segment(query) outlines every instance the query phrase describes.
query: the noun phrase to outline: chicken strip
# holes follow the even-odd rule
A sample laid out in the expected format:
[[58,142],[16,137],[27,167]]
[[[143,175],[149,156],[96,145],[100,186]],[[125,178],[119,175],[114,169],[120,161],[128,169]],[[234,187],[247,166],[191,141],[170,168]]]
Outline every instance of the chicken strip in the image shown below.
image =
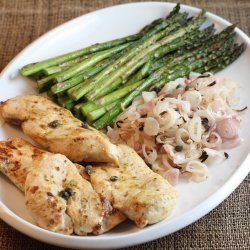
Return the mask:
[[110,200],[114,207],[120,210],[130,219],[134,221],[138,227],[142,228],[149,224],[154,224],[166,218],[175,206],[176,202],[176,193],[174,188],[161,176],[151,170],[134,150],[125,145],[118,145],[119,159],[118,157],[119,167],[108,165],[97,165],[93,166],[93,170],[90,179],[92,185],[96,192],[106,197]]
[[[115,161],[119,167],[111,165],[100,165],[94,168],[93,174],[91,174],[90,179],[93,187],[98,194],[106,198],[117,209],[122,212],[137,224],[137,226],[141,227],[158,222],[166,218],[175,205],[176,199],[175,190],[164,178],[150,170],[141,158],[137,154],[134,150],[122,145],[115,146],[109,142],[108,144],[115,147],[114,153]],[[74,145],[79,149],[79,145],[84,144],[86,132],[81,134],[81,140],[75,140],[73,134],[80,129],[69,121],[74,120],[77,124],[81,123],[70,114],[70,119],[63,117],[64,113],[57,118],[52,118],[59,122],[53,129],[48,127],[47,120],[51,121],[51,114],[56,113],[56,117],[58,116],[58,110],[63,110],[67,116],[67,111],[53,104],[57,111],[52,111],[50,115],[42,112],[44,106],[51,102],[44,98],[40,99],[35,96],[26,96],[8,100],[0,105],[0,110],[4,119],[16,123],[13,119],[17,117],[19,108],[15,108],[20,101],[20,106],[27,102],[32,108],[22,107],[28,113],[27,116],[33,119],[22,120],[22,127],[25,133],[44,146],[51,145],[47,148],[53,152],[63,153],[71,157],[74,153]],[[104,149],[98,153],[96,146],[95,162],[102,162]],[[92,134],[101,135],[101,133],[93,129],[90,130]],[[42,128],[34,129],[30,131],[32,127],[39,125],[47,129]],[[92,148],[83,146],[86,151],[93,150]],[[61,144],[57,142],[59,137]],[[94,141],[98,144],[98,139]],[[86,162],[90,159],[86,157]],[[67,142],[63,145],[63,141]],[[40,102],[41,100],[42,104],[36,102]],[[20,122],[20,119],[16,122]]]
[[[51,154],[36,148],[21,139],[14,138],[6,141],[0,142],[0,171],[6,175],[21,191],[25,192],[25,187],[26,179],[29,174],[31,170],[40,165],[46,157],[46,155],[50,156]],[[40,200],[36,202],[36,209],[38,210],[33,213],[34,218],[38,225],[48,230],[65,234],[71,234],[73,231],[73,225],[70,217],[66,214],[67,205],[66,200],[60,197],[56,196],[52,196],[42,193],[40,189],[38,193],[39,186],[40,188],[42,183],[36,183],[29,191],[30,193],[34,193],[35,196],[41,193],[42,197],[40,198],[45,198],[44,204],[39,204]],[[48,185],[48,192],[51,192],[54,187],[54,185],[50,187]],[[27,204],[29,208],[29,202],[26,198]]]
[[117,163],[117,151],[116,146],[112,144],[104,134],[90,127],[73,116],[71,112],[55,104],[46,98],[41,96],[31,95],[19,96],[0,103],[0,111],[1,115],[5,121],[15,125],[20,125],[25,133],[49,151],[63,154],[74,162],[110,162]]
[[25,192],[25,198],[26,204],[38,225],[48,230],[65,234],[70,234],[74,232],[79,235],[85,235],[89,233],[99,234],[109,230],[121,222],[126,218],[122,213],[112,207],[108,200],[104,196],[100,197],[93,189],[90,182],[81,177],[75,165],[64,156],[60,154],[54,154],[38,149],[22,139],[14,138],[0,143],[0,171],[4,173],[15,185]]

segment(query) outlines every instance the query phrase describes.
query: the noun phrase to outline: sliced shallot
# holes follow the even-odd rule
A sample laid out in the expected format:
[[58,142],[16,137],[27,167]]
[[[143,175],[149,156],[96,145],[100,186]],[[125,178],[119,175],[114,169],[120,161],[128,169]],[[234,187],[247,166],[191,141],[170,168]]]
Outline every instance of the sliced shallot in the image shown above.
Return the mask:
[[216,129],[219,135],[224,138],[227,139],[233,139],[237,137],[238,137],[238,128],[239,124],[237,120],[233,118],[226,118],[228,119],[224,119],[216,123]]

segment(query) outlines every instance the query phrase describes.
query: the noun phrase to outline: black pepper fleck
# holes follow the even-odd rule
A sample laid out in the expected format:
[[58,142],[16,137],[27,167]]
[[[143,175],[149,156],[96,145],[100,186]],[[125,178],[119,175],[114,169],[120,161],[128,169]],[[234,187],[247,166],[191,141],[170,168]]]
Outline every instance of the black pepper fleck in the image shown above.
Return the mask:
[[117,128],[121,128],[120,123],[121,123],[122,125],[123,121],[117,121],[116,124]]
[[200,159],[201,162],[203,162],[207,160],[208,156],[207,152],[206,151],[202,151],[202,154],[199,159]]
[[224,155],[227,160],[229,158],[229,154],[226,152],[224,152]]
[[55,196],[50,192],[47,192],[47,195],[53,197]]
[[214,81],[207,86],[209,87],[214,86],[216,83],[216,81]]
[[205,132],[208,132],[209,131],[210,127],[208,123],[209,122],[207,118],[201,118],[202,124],[205,129]]
[[155,91],[157,94],[161,89],[161,87],[156,86],[152,88],[151,91]]
[[179,145],[178,145],[176,146],[175,147],[175,151],[180,152],[183,150],[183,146]]
[[58,121],[59,120],[55,120],[51,122],[47,125],[52,128],[56,128],[60,125]]
[[110,180],[113,182],[118,180],[118,176],[112,176],[111,175]]
[[73,197],[74,193],[72,189],[71,188],[67,188],[65,189],[61,191],[60,190],[59,196],[66,200],[68,200],[72,195]]
[[143,131],[144,127],[143,123],[139,128],[139,131]]

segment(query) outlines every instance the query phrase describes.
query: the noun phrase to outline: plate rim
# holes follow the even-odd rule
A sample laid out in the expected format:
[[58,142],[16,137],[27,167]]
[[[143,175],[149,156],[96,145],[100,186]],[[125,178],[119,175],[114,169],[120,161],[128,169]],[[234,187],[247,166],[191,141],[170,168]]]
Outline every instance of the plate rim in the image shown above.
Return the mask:
[[[100,237],[102,236],[86,236],[82,237],[78,236],[70,236],[58,234],[41,228],[23,219],[10,210],[1,200],[0,202],[0,218],[8,224],[22,233],[37,240],[50,244],[64,247],[75,248],[83,248],[82,244],[84,243],[84,247],[99,249],[123,247],[135,245],[151,241],[166,236],[179,230],[189,225],[204,216],[217,206],[231,194],[240,184],[248,174],[250,170],[250,155],[248,154],[242,162],[242,164],[234,171],[230,177],[218,190],[192,209],[184,213],[174,220],[169,219],[171,229],[164,230],[164,223],[150,226],[134,233],[122,235]],[[135,5],[158,5],[174,7],[177,4],[166,2],[137,2],[133,3],[120,4],[96,10],[72,19],[52,29],[36,39],[27,46],[14,57],[5,67],[0,74],[0,82],[11,68],[12,64],[17,63],[24,54],[33,49],[45,40],[56,35],[62,30],[87,16],[93,15],[97,15],[101,12],[108,11],[112,9]],[[206,16],[226,26],[231,24],[229,21],[217,15],[207,11]],[[236,27],[235,31],[244,41],[250,47],[250,38],[240,29]],[[188,5],[182,4],[180,5],[188,11],[198,12],[201,9]],[[148,237],[141,237],[146,235]],[[128,241],[121,241],[126,239]]]

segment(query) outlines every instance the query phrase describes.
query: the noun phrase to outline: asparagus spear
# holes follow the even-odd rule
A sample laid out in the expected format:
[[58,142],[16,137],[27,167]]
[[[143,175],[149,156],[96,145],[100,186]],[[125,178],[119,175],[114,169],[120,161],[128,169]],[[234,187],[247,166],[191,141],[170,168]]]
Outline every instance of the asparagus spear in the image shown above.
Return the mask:
[[[172,69],[170,68],[176,65],[176,64],[180,64],[185,60],[188,58],[192,58],[187,60],[188,63],[190,63],[194,60],[204,56],[214,51],[216,47],[219,48],[224,42],[224,40],[218,42],[213,44],[213,46],[209,45],[199,48],[183,55],[175,58],[170,62],[166,64],[162,65],[163,66],[164,66],[163,70],[166,71]],[[108,96],[103,97],[96,102],[101,103],[101,104],[107,100],[114,98],[119,95],[122,94],[123,96],[130,92],[130,87],[131,89],[133,85],[126,85],[125,87],[118,90],[107,95]],[[225,44],[229,47],[231,46],[233,42],[233,38]],[[134,86],[135,84],[135,86],[141,83],[142,82],[137,82],[142,79],[142,78],[137,81],[135,80]],[[137,75],[136,73],[135,78],[136,80]]]
[[113,62],[122,54],[120,53],[117,54],[110,58],[105,59],[105,60],[98,63],[92,67],[90,67],[84,71],[83,72],[83,73],[68,80],[60,83],[55,84],[51,89],[52,93],[56,94],[59,93],[66,91],[68,89],[73,87],[83,81],[96,74]]
[[[161,25],[160,24],[160,22],[153,22],[150,26],[143,31],[137,34],[109,41],[102,43],[98,43],[79,50],[78,50],[62,55],[42,61],[35,63],[33,63],[26,65],[20,69],[20,73],[24,76],[28,76],[40,71],[42,69],[61,64],[85,55],[104,50],[109,49],[116,46],[127,43],[128,42],[135,41],[141,38],[146,34],[152,32],[154,33],[154,29],[157,24]],[[170,16],[174,13],[178,13],[180,8],[179,4],[176,5],[176,6],[170,14]]]
[[145,49],[135,57],[129,61],[129,62],[122,66],[110,75],[109,75],[101,81],[99,81],[97,85],[95,87],[92,92],[88,93],[87,98],[87,99],[91,99],[99,97],[104,94],[108,92],[108,87],[111,83],[115,81],[120,77],[120,82],[121,82],[129,75],[125,73],[127,72],[129,68],[131,73],[132,69],[136,69],[137,67],[138,61],[142,60],[151,52],[166,44],[168,44],[177,38],[196,29],[203,23],[205,19],[204,18],[205,11],[202,11],[196,18],[192,20],[184,27],[182,27],[172,34],[169,35],[149,47]]
[[81,112],[81,108],[84,103],[81,102],[81,103],[76,104],[73,108],[72,110],[74,115],[79,119],[83,121],[84,119],[85,121],[85,119],[82,114]]
[[[135,41],[140,38],[144,35],[149,32],[152,34],[156,32],[153,28],[163,22],[163,19],[156,19],[152,23],[148,25],[137,34],[128,36],[126,37],[113,40],[103,43],[99,44],[95,44],[77,51],[74,51],[67,54],[46,60],[36,63],[29,64],[23,67],[20,71],[21,74],[25,76],[32,75],[41,70],[45,70],[46,74],[50,75],[55,69],[58,73],[64,69],[60,67],[71,66],[85,59],[99,51],[111,48],[128,42]],[[178,3],[171,13],[175,13],[179,12],[180,6]]]
[[[62,70],[52,75],[48,75],[47,77],[42,78],[37,81],[38,84],[37,89],[39,93],[46,91],[53,85],[53,81],[55,76],[59,74]],[[91,57],[92,56],[96,55],[96,53],[91,53],[93,54],[82,56],[84,57],[79,57],[75,59],[68,61],[58,66],[59,67],[62,69],[66,67],[71,66],[75,64]],[[45,69],[36,73],[37,74],[44,71]],[[53,66],[49,68],[46,69],[51,70],[49,69],[54,67]]]
[[[195,53],[192,57],[188,58],[181,63],[182,67],[179,67],[179,64],[175,65],[174,67],[170,69],[170,73],[173,69],[173,71],[180,71],[181,74],[183,74],[182,71],[186,71],[189,67],[193,67],[193,71],[195,69],[199,69],[199,64],[204,68],[207,63],[212,61],[221,56],[225,56],[226,54],[230,54],[234,39],[232,38],[234,37],[230,37],[222,46],[219,42],[211,45],[211,48],[207,48],[199,53]],[[164,81],[158,81],[152,86],[156,88],[160,89],[164,83],[165,85]],[[169,77],[167,72],[160,75],[165,79],[166,77],[164,76],[168,76],[167,81],[174,80],[177,78],[172,79],[171,73]],[[162,69],[161,69],[157,71],[158,75],[162,73]],[[182,75],[180,76],[186,76],[184,75],[186,74]]]
[[55,66],[51,66],[53,67],[46,68],[41,71],[46,75],[46,76],[61,72],[63,70],[67,68],[68,67]]
[[90,102],[84,103],[82,104],[80,108],[80,110],[84,117],[86,117],[88,113],[92,111],[97,109],[102,108],[102,105],[96,103],[92,101],[88,101]]
[[[194,46],[192,47],[197,47],[203,43],[210,38],[213,34],[215,30],[214,25],[210,25],[210,26],[200,31],[194,31],[174,40],[173,42],[166,46],[163,46],[156,50],[153,54],[154,59],[157,59],[170,52],[174,50],[179,49],[183,46],[188,44],[192,44]],[[166,60],[164,57],[164,60],[157,60],[153,63],[149,58],[149,60],[134,76],[125,83],[127,84],[131,84],[136,82],[144,78],[157,69],[165,65],[166,64]]]
[[70,110],[74,107],[75,104],[73,100],[72,100],[66,95],[61,95],[63,96],[58,96],[57,99],[58,104],[61,106]]
[[[157,19],[153,21],[148,25],[147,25],[140,31],[143,33],[145,33],[149,31],[154,29],[156,25],[157,26],[159,24],[160,24],[165,20],[161,18],[160,18],[158,19]],[[180,10],[180,3],[177,3],[175,7],[173,9],[169,14],[166,19],[171,17],[178,13]]]
[[163,46],[156,50],[154,54],[154,58],[158,59],[162,57],[171,51],[178,49],[179,54],[183,54],[182,53],[181,51],[185,50],[190,49],[195,48],[201,45],[206,41],[211,38],[211,37],[214,33],[215,32],[214,25],[212,25],[202,30],[195,30],[191,32],[186,34],[182,37],[180,37],[174,40],[174,42],[172,46],[172,50],[167,46]]
[[116,100],[112,103],[105,105],[99,108],[89,112],[86,115],[86,117],[89,122],[92,122],[98,119],[99,118],[114,107],[116,104],[120,102],[119,98],[118,100]]
[[94,52],[96,53],[93,53],[86,55],[78,57],[69,61],[67,61],[58,65],[49,67],[42,70],[45,74],[50,75],[54,72],[54,73],[58,73],[73,65],[75,65],[75,64],[80,62],[93,56],[97,53],[99,52]]
[[107,105],[111,103],[112,103],[118,99],[119,99],[125,96],[125,95],[133,90],[139,86],[143,81],[141,80],[137,81],[137,82],[127,85],[126,86],[111,93],[103,97],[96,101],[96,103],[103,105]]
[[113,55],[130,46],[131,44],[132,43],[127,43],[112,48],[107,50],[102,51],[97,53],[93,56],[91,58],[87,59],[82,62],[78,63],[79,64],[74,65],[65,71],[62,72],[55,76],[54,77],[55,81],[58,82],[62,82],[72,77],[73,76],[78,74],[87,68],[92,66],[98,62]]
[[[85,80],[101,71],[104,68],[111,63],[121,55],[121,53],[116,54],[110,58],[105,59],[105,60],[98,63],[93,67],[89,67],[85,70],[79,74],[67,81],[66,80],[63,84],[59,82],[53,90],[54,93],[58,93],[62,92],[64,88],[68,90],[67,86],[71,87],[79,83],[83,80]],[[37,89],[39,93],[46,91],[51,88],[51,87],[54,83],[54,77],[60,74],[54,74],[41,79],[37,81]],[[90,57],[88,57],[86,55],[85,59]],[[83,76],[82,78],[80,77]]]
[[[183,59],[187,58],[191,56],[198,51],[202,51],[203,49],[207,49],[212,44],[216,44],[216,42],[221,42],[216,46],[220,46],[221,43],[230,37],[233,33],[234,27],[236,26],[233,25],[229,26],[219,33],[211,37],[208,37],[209,39],[205,44],[195,50],[190,52],[190,49],[197,47],[193,45],[198,44],[199,44],[199,42],[191,41],[192,45],[179,50],[175,53],[173,55],[164,57],[157,61],[153,63],[153,64],[149,71],[149,74],[162,67],[167,64],[170,65],[170,66],[181,62],[181,59]],[[201,44],[203,43],[205,42],[201,42]]]
[[139,81],[145,77],[148,76],[149,71],[152,66],[153,62],[152,58],[151,60],[150,60],[135,74],[126,82],[126,85],[129,85],[135,83]]
[[[206,54],[211,53],[216,49],[214,48],[219,48],[224,41],[223,38],[225,38],[225,36],[222,31],[222,33],[217,35],[217,39],[213,39],[213,41],[219,40],[218,41],[217,43],[214,42],[210,44],[209,42],[209,44],[195,50],[186,54],[181,57],[174,58],[174,59],[172,62],[172,64],[168,64],[167,66],[168,68],[178,63],[180,63],[186,59],[187,58],[193,56],[193,58],[199,58],[206,55]],[[116,95],[116,93],[123,93],[123,95],[127,94],[129,91],[125,92],[130,88],[126,88],[126,87],[121,91],[119,90],[107,96],[115,97]],[[229,48],[231,43],[232,45],[233,40],[231,38],[231,42],[227,42],[226,45],[227,43]],[[188,59],[187,62],[188,64],[192,62],[192,60]],[[108,100],[109,98],[108,99],[107,97],[102,100]],[[99,100],[99,103],[103,103],[104,102]],[[167,70],[166,66],[164,70]],[[219,39],[220,37],[221,41]],[[113,100],[112,98],[111,100]],[[214,46],[211,46],[212,45]],[[194,62],[194,59],[193,60]]]
[[98,44],[98,43],[82,49],[75,51],[59,56],[45,60],[40,62],[29,64],[20,69],[20,73],[24,76],[28,76],[33,74],[45,68],[51,67],[76,58],[84,55],[112,48],[116,46],[124,44],[133,41],[137,40],[143,36],[140,34],[134,34],[136,35],[131,35],[126,37],[117,39],[102,43]]
[[217,57],[215,61],[210,61],[204,68],[200,68],[196,70],[197,72],[202,73],[209,71],[211,71],[214,73],[215,73],[225,68],[230,64],[236,60],[242,53],[245,49],[245,44],[242,44],[238,45],[237,43],[236,47],[235,45],[231,54],[227,54],[222,56],[218,58]]
[[214,53],[213,56],[207,56],[193,61],[192,63],[188,60],[184,63],[175,67],[172,71],[163,73],[165,69],[161,69],[154,73],[137,88],[126,96],[126,97],[111,110],[94,123],[93,124],[94,128],[100,129],[104,127],[108,124],[108,121],[112,120],[118,115],[122,112],[122,108],[126,108],[131,103],[133,99],[143,91],[151,86],[155,83],[155,87],[161,87],[169,81],[174,80],[180,77],[187,75],[191,72],[204,66],[209,62],[222,55],[224,51],[229,47],[225,46]]
[[125,74],[124,75],[120,77],[115,79],[108,87],[109,88],[102,88],[102,86],[99,87],[100,91],[98,91],[94,90],[84,96],[85,99],[90,100],[95,100],[115,90],[122,85],[123,81],[125,81],[128,76],[129,76],[135,72],[137,68],[140,68],[145,63],[145,59],[148,58],[148,57],[144,58],[143,58],[137,62],[137,64],[133,67],[128,67],[127,71],[123,73]]
[[[164,36],[174,30],[182,24],[186,19],[186,13],[182,14],[176,14],[171,16],[171,18],[166,19],[165,25],[165,29],[164,30],[157,33],[150,32],[150,34],[145,35],[142,39],[137,42],[133,47],[122,56],[102,71],[96,76],[92,79],[88,81],[85,83],[83,82],[79,87],[81,86],[83,88],[77,88],[80,92],[70,92],[71,96],[74,100],[78,100],[79,99],[87,93],[94,88],[99,88],[102,84],[102,80],[105,79],[109,78],[109,74],[113,71],[113,72],[117,72],[119,68],[122,65],[128,61],[136,55],[142,50],[146,48],[151,45]],[[157,27],[156,26],[155,31],[161,28],[162,28],[163,24],[160,24],[161,27]]]
[[[155,26],[163,22],[164,19],[162,18],[158,18],[160,19],[153,20],[152,23],[151,23],[147,25],[143,28],[142,28],[140,32],[142,33],[146,33],[153,29]],[[179,8],[180,10],[180,6],[179,4]]]

